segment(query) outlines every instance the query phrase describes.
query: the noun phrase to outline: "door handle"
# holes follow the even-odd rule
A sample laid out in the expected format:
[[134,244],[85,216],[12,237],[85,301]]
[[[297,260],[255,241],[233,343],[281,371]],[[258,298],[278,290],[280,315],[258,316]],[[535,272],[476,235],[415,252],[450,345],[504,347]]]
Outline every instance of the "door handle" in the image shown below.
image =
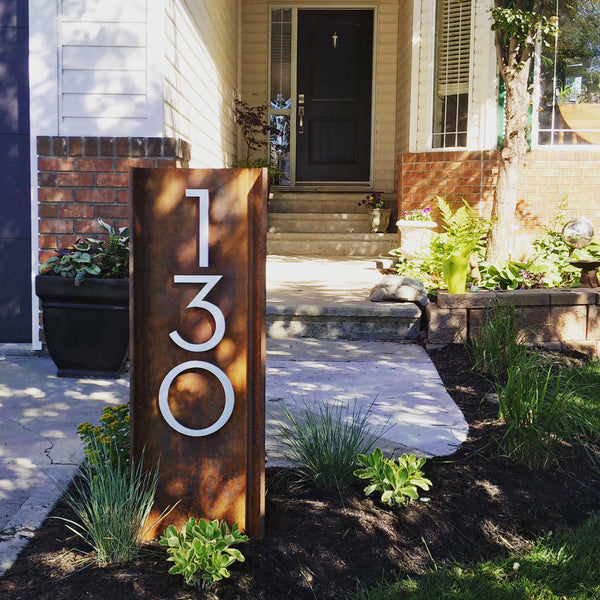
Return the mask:
[[303,133],[303,129],[304,123],[303,125],[304,115],[304,106],[300,106],[298,109],[299,120],[298,127],[298,133]]

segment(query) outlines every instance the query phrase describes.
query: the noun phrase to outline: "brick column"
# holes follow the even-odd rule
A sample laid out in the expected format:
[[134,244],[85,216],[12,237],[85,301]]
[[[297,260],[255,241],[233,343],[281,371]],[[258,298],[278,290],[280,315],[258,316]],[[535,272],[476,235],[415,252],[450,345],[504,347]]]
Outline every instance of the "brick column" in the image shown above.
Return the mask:
[[83,237],[92,237],[102,232],[97,223],[98,217],[116,227],[128,226],[130,217],[129,198],[130,167],[188,167],[191,148],[187,142],[171,138],[142,138],[42,136],[37,138],[38,166],[39,263],[45,262],[58,248],[62,248]]

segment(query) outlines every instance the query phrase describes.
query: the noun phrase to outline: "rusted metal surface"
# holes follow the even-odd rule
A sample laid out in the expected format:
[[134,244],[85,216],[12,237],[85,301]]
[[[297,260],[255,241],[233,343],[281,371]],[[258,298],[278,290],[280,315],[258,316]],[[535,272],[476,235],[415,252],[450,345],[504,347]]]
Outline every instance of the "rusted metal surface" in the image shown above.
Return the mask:
[[[264,520],[264,460],[265,285],[266,171],[258,169],[220,170],[133,169],[132,185],[133,219],[131,296],[132,324],[131,386],[132,442],[134,457],[145,451],[144,462],[151,465],[160,460],[160,479],[156,505],[149,523],[164,509],[179,502],[166,521],[180,527],[190,516],[221,519],[237,523],[251,536],[262,536]],[[219,308],[224,318],[226,332],[215,347],[195,352],[196,346],[215,338],[216,318],[206,306],[186,308],[206,286],[189,276],[222,276],[202,301]],[[186,196],[186,190],[209,190],[208,266],[202,266],[201,211],[199,198]],[[168,408],[176,424],[195,432],[192,436],[177,430],[165,420],[165,408],[159,407],[159,390],[167,388]],[[196,434],[219,423],[230,403],[226,396],[227,380],[233,388],[233,411],[223,426],[208,435]],[[154,527],[152,536],[162,532],[167,522]],[[183,343],[174,342],[175,333]]]

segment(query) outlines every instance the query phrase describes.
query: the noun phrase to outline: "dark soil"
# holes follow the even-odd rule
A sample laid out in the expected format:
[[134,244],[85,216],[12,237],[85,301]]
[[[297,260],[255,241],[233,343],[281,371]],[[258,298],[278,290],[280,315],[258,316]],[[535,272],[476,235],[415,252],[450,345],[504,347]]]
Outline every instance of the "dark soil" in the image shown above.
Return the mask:
[[[355,589],[357,580],[371,585],[398,570],[414,576],[435,565],[474,561],[528,548],[535,537],[557,528],[574,527],[600,508],[600,478],[586,457],[566,448],[563,463],[549,472],[533,472],[498,455],[494,438],[502,435],[502,424],[496,419],[497,407],[482,399],[489,388],[488,382],[471,372],[463,348],[458,346],[431,353],[442,379],[470,424],[469,440],[453,456],[428,460],[424,470],[434,485],[424,498],[404,508],[389,509],[374,499],[364,497],[361,484],[339,494],[293,489],[285,471],[268,471],[266,537],[240,546],[247,562],[233,564],[231,578],[216,586],[210,596],[186,587],[180,577],[168,575],[168,564],[160,546],[150,544],[135,562],[103,569],[92,566],[81,569],[82,543],[71,536],[62,522],[48,518],[0,584],[0,597],[4,600],[28,599],[43,600],[81,599],[102,600],[139,599],[163,600],[201,598],[290,600],[331,598]],[[66,516],[67,509],[59,502],[52,514]],[[563,360],[559,354],[549,360]]]

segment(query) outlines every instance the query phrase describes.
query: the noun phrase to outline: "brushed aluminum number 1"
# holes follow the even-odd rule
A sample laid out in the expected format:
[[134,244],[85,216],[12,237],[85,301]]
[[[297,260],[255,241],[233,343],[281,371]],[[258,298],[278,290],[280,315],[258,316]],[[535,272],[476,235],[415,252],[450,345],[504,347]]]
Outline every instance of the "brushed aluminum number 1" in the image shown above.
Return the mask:
[[[231,417],[235,403],[234,389],[228,377],[220,368],[205,361],[193,360],[178,365],[169,371],[162,382],[159,391],[159,408],[164,419],[174,430],[186,436],[195,437],[207,436],[221,429]],[[168,397],[171,384],[177,376],[189,370],[204,370],[213,374],[222,385],[225,395],[225,403],[222,413],[215,423],[206,428],[196,429],[185,427],[174,416],[169,406]],[[174,284],[205,284],[186,308],[200,308],[210,313],[215,322],[215,329],[209,340],[201,343],[193,343],[186,340],[176,331],[169,332],[169,336],[173,342],[186,351],[197,353],[208,351],[216,347],[225,335],[225,318],[219,307],[205,300],[206,297],[221,279],[223,275],[174,275]],[[198,241],[199,267],[209,267],[209,191],[205,189],[186,189],[186,196],[199,198],[199,236]]]

